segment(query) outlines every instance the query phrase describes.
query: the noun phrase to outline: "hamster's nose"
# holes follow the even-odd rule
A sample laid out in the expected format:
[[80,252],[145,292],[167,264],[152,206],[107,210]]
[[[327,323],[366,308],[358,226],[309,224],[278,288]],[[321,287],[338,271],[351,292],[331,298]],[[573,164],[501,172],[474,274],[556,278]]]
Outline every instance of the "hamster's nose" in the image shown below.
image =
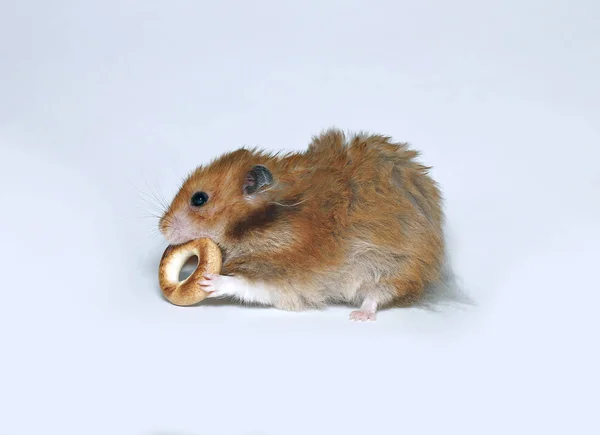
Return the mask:
[[166,217],[163,216],[159,221],[158,227],[160,232],[166,237],[170,229],[169,224],[168,226]]

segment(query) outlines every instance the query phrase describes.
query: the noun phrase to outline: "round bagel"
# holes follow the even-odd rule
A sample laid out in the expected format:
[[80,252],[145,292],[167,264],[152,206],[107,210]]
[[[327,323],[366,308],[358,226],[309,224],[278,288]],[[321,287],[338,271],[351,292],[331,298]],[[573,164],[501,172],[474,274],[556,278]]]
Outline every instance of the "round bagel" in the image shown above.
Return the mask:
[[[222,266],[222,256],[219,247],[209,239],[202,238],[179,245],[171,245],[164,251],[159,267],[159,284],[164,295],[173,305],[186,306],[193,305],[205,299],[209,294],[200,288],[198,282],[205,273],[214,274],[219,274]],[[192,274],[183,281],[179,281],[179,274],[183,266],[192,256],[198,256],[198,265]]]

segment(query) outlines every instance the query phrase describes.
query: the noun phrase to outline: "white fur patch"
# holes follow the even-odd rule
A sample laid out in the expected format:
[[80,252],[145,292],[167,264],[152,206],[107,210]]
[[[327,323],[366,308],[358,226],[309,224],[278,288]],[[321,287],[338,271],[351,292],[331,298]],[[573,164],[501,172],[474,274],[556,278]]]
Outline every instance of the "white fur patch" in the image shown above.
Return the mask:
[[207,280],[201,282],[207,290],[213,292],[209,297],[231,297],[246,303],[255,303],[267,305],[271,305],[273,290],[261,283],[252,283],[241,277],[220,275],[209,275]]

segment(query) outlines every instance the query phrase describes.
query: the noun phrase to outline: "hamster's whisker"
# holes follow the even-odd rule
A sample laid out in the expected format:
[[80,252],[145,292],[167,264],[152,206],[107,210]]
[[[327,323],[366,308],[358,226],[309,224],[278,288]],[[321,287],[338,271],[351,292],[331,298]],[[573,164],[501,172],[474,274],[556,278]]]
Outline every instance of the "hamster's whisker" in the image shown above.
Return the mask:
[[168,206],[167,205],[156,193],[152,192],[152,196],[163,213],[168,209]]
[[159,196],[155,190],[149,184],[147,180],[145,180],[145,183],[147,188],[150,193],[148,194],[147,192],[146,196],[154,200],[156,205],[161,211],[161,213],[165,213],[168,208],[168,205],[167,205],[165,200]]
[[280,205],[278,206],[287,207],[294,207],[299,205],[307,201],[309,199],[305,199],[303,200],[298,202],[294,204],[285,204],[277,202],[271,202],[271,204]]
[[147,213],[141,216],[141,217],[145,219],[153,219],[160,220],[161,218],[160,216],[152,213]]
[[136,187],[141,196],[140,197],[143,201],[155,211],[159,213],[159,214],[163,214],[166,210],[166,209],[155,196],[153,196],[143,191]]
[[159,201],[159,202],[164,209],[166,211],[169,207],[169,203],[162,192],[155,180],[154,187],[154,189],[155,195]]

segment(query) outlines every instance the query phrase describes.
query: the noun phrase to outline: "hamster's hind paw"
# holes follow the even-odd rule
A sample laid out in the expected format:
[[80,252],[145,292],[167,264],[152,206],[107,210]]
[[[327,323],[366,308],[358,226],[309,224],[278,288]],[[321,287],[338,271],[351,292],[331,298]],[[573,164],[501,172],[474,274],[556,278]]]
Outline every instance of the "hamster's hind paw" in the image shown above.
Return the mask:
[[350,320],[359,322],[374,321],[376,320],[376,313],[374,312],[359,310],[355,310],[350,313]]
[[377,306],[378,305],[376,301],[370,297],[366,297],[361,306],[359,310],[352,311],[350,314],[350,320],[359,322],[374,321],[376,320]]

